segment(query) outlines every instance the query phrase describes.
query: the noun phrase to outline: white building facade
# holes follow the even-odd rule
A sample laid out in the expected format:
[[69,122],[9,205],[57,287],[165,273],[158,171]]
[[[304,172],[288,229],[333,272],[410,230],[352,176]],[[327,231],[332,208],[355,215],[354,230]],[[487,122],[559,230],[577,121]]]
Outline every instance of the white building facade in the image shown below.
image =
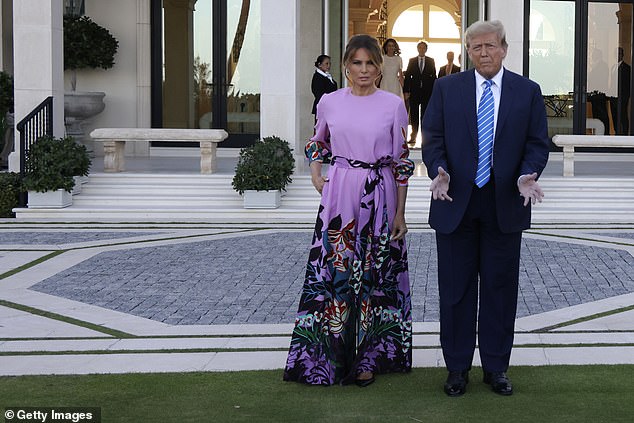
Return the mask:
[[[84,124],[85,134],[98,127],[224,128],[231,136],[221,147],[219,155],[236,155],[239,148],[263,136],[276,135],[287,140],[299,157],[306,139],[313,131],[311,80],[316,56],[325,52],[333,57],[333,74],[341,87],[340,58],[345,41],[352,34],[366,32],[381,38],[394,37],[404,46],[414,45],[417,39],[426,39],[435,49],[437,67],[444,64],[444,51],[453,47],[467,57],[459,41],[466,26],[479,19],[500,19],[506,26],[509,49],[505,67],[536,80],[542,85],[552,133],[583,133],[602,127],[603,134],[630,134],[631,108],[622,88],[626,81],[615,73],[621,62],[632,64],[632,1],[550,0],[159,0],[76,0],[2,0],[2,69],[15,77],[15,119],[17,123],[48,95],[54,98],[54,136],[64,136],[64,92],[70,89],[69,74],[63,70],[63,16],[70,3],[82,3],[82,11],[94,21],[109,30],[120,43],[113,68],[80,70],[77,75],[77,91],[105,91],[105,110]],[[187,154],[187,148],[147,142],[126,146],[127,156]],[[19,170],[19,145],[16,133],[16,147],[9,160],[9,170]],[[102,155],[99,144],[93,146],[96,156]],[[437,23],[452,18],[443,28]]]

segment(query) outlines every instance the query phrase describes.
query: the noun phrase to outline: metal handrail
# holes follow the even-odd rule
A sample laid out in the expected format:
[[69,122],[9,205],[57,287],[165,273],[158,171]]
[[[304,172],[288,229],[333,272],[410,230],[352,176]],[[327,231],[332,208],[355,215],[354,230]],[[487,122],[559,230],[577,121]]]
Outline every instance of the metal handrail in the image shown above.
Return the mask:
[[[20,178],[24,179],[26,172],[26,158],[31,146],[42,136],[53,136],[53,97],[49,96],[20,121],[16,126],[16,130],[20,132]],[[20,194],[20,207],[26,206],[26,193]]]

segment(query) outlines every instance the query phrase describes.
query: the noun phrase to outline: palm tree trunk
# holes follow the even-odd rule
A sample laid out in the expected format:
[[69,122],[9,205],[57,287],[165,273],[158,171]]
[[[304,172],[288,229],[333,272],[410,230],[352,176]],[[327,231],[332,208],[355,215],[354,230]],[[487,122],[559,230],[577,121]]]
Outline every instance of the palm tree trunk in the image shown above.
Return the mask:
[[231,50],[228,57],[227,70],[227,82],[230,83],[237,67],[243,43],[247,25],[250,5],[250,0],[243,0],[239,19]]

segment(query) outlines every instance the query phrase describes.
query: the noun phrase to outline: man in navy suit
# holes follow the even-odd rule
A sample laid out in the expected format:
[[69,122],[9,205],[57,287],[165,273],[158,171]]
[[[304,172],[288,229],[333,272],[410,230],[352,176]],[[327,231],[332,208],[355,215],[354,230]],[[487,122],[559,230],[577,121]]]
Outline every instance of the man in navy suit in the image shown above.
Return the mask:
[[[537,181],[547,162],[549,150],[545,109],[540,87],[535,83],[502,67],[507,51],[504,26],[498,21],[480,21],[470,26],[465,33],[465,42],[475,69],[443,77],[436,82],[423,122],[425,141],[423,158],[430,178],[432,195],[429,223],[436,232],[440,305],[440,338],[448,374],[444,389],[448,396],[459,396],[465,393],[476,344],[476,330],[484,380],[499,395],[512,395],[513,387],[507,374],[513,342],[518,290],[519,268],[522,231],[530,227],[531,204],[542,201],[543,193]],[[492,126],[487,129],[478,109],[486,109]],[[488,151],[485,141],[489,133]]]
[[437,78],[434,58],[425,56],[428,48],[426,41],[421,41],[416,45],[419,55],[409,60],[404,76],[403,92],[405,101],[409,102],[410,125],[412,126],[412,131],[409,143],[414,145],[418,132],[420,119],[424,114],[432,92],[434,82]]
[[454,59],[454,53],[453,51],[449,51],[448,53],[447,51],[447,64],[443,66],[440,67],[438,74],[438,78],[449,75],[451,74],[460,72],[460,66],[458,66],[453,63]]

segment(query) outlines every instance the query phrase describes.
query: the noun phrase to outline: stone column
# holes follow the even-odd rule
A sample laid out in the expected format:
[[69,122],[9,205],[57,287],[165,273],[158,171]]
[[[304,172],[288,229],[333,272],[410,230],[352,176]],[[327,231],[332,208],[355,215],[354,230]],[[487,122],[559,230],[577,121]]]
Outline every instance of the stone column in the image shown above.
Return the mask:
[[[304,145],[308,136],[312,135],[313,117],[311,110],[313,99],[310,86],[315,58],[321,53],[321,2],[296,0],[266,0],[266,7],[262,7],[261,14],[261,137],[276,135],[288,141],[297,160],[303,160]],[[280,74],[280,69],[290,70],[283,78],[273,77]]]
[[[261,137],[276,135],[290,142],[293,149],[296,136],[296,120],[297,100],[295,96],[296,84],[296,76],[295,71],[297,63],[297,42],[296,37],[299,30],[297,23],[297,15],[299,6],[299,0],[268,0],[265,7],[261,7],[261,30],[260,47],[261,79],[260,83],[261,91]],[[286,70],[284,77],[274,77],[280,74],[280,70]]]
[[[49,96],[54,96],[53,133],[55,137],[62,137],[64,133],[64,98],[63,75],[63,0],[52,0],[48,1],[34,0],[13,0],[14,54],[14,73],[15,117],[16,124],[35,108],[39,104]],[[9,157],[9,170],[14,171],[19,171],[19,134],[16,129],[15,150]]]
[[367,7],[355,7],[350,6],[349,13],[349,36],[360,34],[369,34],[375,36],[376,34],[375,32],[376,28],[373,28],[369,33],[368,30],[367,22],[368,20],[368,15],[370,11]]
[[[136,75],[137,81],[137,127],[142,128],[151,128],[151,49],[150,0],[137,0],[136,48],[137,54],[137,71]],[[149,156],[149,142],[135,142],[131,147],[135,156]]]
[[[299,102],[297,109],[296,119],[297,123],[295,145],[290,145],[294,150],[295,156],[305,160],[304,149],[307,139],[313,135],[314,127],[314,118],[311,112],[314,99],[311,89],[311,82],[315,69],[314,64],[317,56],[323,53],[321,41],[323,37],[322,19],[315,18],[322,15],[322,4],[318,2],[303,2],[299,11],[299,22],[296,37],[299,42],[296,61],[297,85],[296,95]],[[331,25],[340,26],[339,22],[330,22]],[[337,73],[331,68],[333,75]]]
[[192,128],[194,124],[194,113],[193,88],[194,82],[193,59],[193,11],[196,0],[164,0],[163,4],[164,10],[164,40],[165,62],[165,79],[163,93],[163,127],[168,128]]

